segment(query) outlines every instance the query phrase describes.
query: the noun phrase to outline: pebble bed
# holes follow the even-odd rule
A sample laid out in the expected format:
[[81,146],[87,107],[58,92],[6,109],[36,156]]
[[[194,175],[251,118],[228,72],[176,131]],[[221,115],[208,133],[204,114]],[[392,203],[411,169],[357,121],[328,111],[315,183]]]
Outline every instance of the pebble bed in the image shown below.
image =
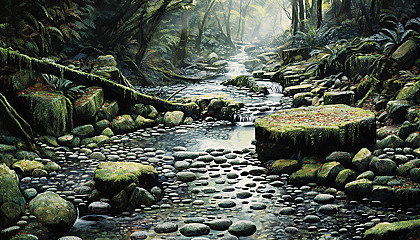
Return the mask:
[[[191,239],[191,236],[204,236],[196,239],[267,239],[361,239],[365,230],[380,222],[387,221],[391,222],[412,219],[420,213],[417,209],[411,208],[385,207],[379,202],[370,202],[368,198],[358,202],[348,199],[333,189],[318,189],[313,185],[297,187],[288,184],[288,175],[268,175],[256,157],[253,145],[243,148],[231,149],[216,146],[199,151],[184,146],[168,144],[164,150],[142,145],[141,141],[152,143],[164,135],[169,135],[184,130],[185,135],[194,135],[194,129],[216,129],[220,130],[220,126],[230,126],[228,122],[220,121],[211,123],[196,122],[190,127],[167,128],[163,126],[137,131],[118,138],[94,150],[82,148],[69,152],[58,152],[62,159],[59,163],[63,171],[57,174],[53,173],[46,177],[28,177],[21,179],[21,189],[35,189],[39,192],[52,191],[73,202],[79,208],[79,218],[68,234],[86,239],[104,240],[109,239],[144,239],[145,235],[152,239]],[[149,207],[144,206],[131,212],[125,212],[116,215],[110,214],[107,199],[92,203],[88,198],[88,182],[92,179],[94,171],[101,162],[121,160],[153,165],[159,172],[160,180],[164,187],[164,197],[160,202]],[[250,236],[241,236],[248,230],[256,227],[256,232]],[[26,215],[19,224],[26,224],[31,217]],[[231,229],[235,223],[241,225],[237,231]],[[91,159],[92,153],[100,160]]]

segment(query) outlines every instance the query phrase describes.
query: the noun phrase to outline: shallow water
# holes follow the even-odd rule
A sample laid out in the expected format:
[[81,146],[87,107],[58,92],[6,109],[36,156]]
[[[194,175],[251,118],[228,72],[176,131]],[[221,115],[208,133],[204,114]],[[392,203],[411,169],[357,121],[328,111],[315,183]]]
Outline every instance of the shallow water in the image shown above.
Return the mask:
[[[314,197],[317,193],[312,186],[297,187],[288,185],[286,176],[268,176],[264,174],[249,174],[254,170],[259,168],[260,162],[253,155],[254,128],[252,122],[255,117],[263,115],[275,110],[290,107],[290,99],[283,99],[281,94],[277,93],[266,96],[258,96],[245,90],[219,85],[222,81],[234,76],[247,73],[241,61],[248,57],[242,52],[230,60],[227,68],[232,72],[198,84],[192,84],[182,91],[184,96],[199,94],[211,94],[222,92],[237,100],[245,102],[247,107],[236,119],[246,121],[233,123],[227,121],[207,122],[195,122],[191,125],[171,128],[160,126],[141,130],[121,136],[117,140],[103,145],[98,151],[104,152],[108,158],[114,154],[119,160],[140,162],[154,165],[159,172],[165,194],[162,201],[150,207],[137,208],[132,212],[100,215],[87,211],[88,200],[86,195],[79,195],[69,192],[92,179],[94,171],[101,162],[87,158],[80,148],[70,152],[59,152],[64,159],[59,163],[63,168],[63,173],[49,179],[32,178],[29,183],[21,184],[22,188],[35,187],[40,190],[48,190],[55,191],[64,197],[75,202],[79,210],[79,217],[68,235],[79,236],[86,240],[128,239],[133,232],[144,231],[150,239],[193,239],[181,235],[178,231],[171,233],[156,233],[153,229],[161,222],[175,222],[179,228],[185,225],[184,220],[193,217],[201,217],[207,222],[214,219],[226,218],[235,222],[239,220],[249,220],[256,224],[257,232],[251,236],[238,238],[240,239],[361,239],[364,231],[378,222],[402,220],[415,218],[419,213],[418,209],[394,208],[386,208],[378,204],[371,203],[367,200],[357,202],[348,200],[337,195],[333,203],[337,205],[338,212],[331,215],[319,213],[319,208],[326,204],[314,202]],[[174,177],[174,147],[184,147],[188,151],[210,152],[211,147],[216,153],[228,149],[236,153],[236,158],[226,160],[230,164],[211,162],[200,168],[189,169],[199,177],[191,183],[178,182]],[[225,236],[231,236],[228,232],[211,230],[210,234],[203,236],[209,239],[219,239]],[[280,215],[279,210],[284,207],[293,207],[296,212],[291,215]],[[163,89],[167,96],[182,86],[170,86]],[[223,201],[232,201],[236,206],[224,208],[219,205]],[[239,198],[237,192],[247,191],[252,195],[245,198]],[[315,222],[305,220],[308,215],[318,216],[319,220]],[[269,104],[270,110],[258,109]],[[220,155],[227,157],[227,152]]]

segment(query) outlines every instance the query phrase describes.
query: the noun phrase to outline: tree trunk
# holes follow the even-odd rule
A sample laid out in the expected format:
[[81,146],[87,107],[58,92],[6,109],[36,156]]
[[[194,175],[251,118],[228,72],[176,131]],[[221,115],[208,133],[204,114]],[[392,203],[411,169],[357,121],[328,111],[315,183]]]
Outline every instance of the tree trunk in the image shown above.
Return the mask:
[[240,0],[239,11],[238,30],[237,29],[236,39],[239,39],[239,37],[241,29],[242,13],[242,6],[243,0]]
[[198,30],[199,30],[198,35],[196,42],[196,49],[199,50],[200,50],[201,40],[202,42],[202,37],[206,21],[210,12],[214,5],[216,1],[217,0],[212,0],[208,6],[202,20]]
[[185,60],[187,53],[187,47],[189,35],[189,24],[191,13],[190,9],[185,9],[183,13],[182,26],[180,41],[178,45],[174,60],[175,65],[181,67],[185,65]]
[[339,12],[339,14],[337,15],[341,16],[346,14],[349,13],[351,6],[351,0],[342,0]]
[[28,68],[43,73],[51,74],[63,78],[85,85],[102,87],[107,96],[116,100],[119,100],[125,104],[131,104],[140,103],[152,105],[158,110],[163,111],[170,111],[179,110],[183,111],[188,115],[196,114],[197,106],[192,104],[182,104],[170,102],[162,99],[143,94],[134,89],[125,86],[107,79],[94,75],[71,69],[65,66],[42,60],[39,60],[17,52],[2,48],[0,48],[0,67],[8,66],[20,68]]
[[298,1],[299,9],[299,29],[300,31],[304,31],[304,19],[305,19],[304,15],[304,11],[305,7],[304,4],[304,0],[300,0]]
[[240,37],[240,41],[244,40],[243,39],[244,32],[245,28],[246,20],[247,12],[249,11],[247,11],[250,4],[252,0],[249,0],[243,11],[243,17],[241,31]]
[[317,23],[317,29],[321,26],[322,20],[322,0],[315,0],[317,1],[316,6]]
[[298,17],[298,0],[292,0],[292,35],[295,35],[298,30],[298,24],[299,20]]

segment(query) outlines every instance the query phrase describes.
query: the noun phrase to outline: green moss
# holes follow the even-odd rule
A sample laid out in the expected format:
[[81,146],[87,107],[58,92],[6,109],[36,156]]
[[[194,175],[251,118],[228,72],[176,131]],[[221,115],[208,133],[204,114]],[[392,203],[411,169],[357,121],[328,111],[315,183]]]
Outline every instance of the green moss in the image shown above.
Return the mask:
[[329,106],[311,107],[307,107],[280,111],[255,120],[255,128],[262,128],[265,133],[270,135],[271,140],[278,140],[279,138],[288,139],[295,145],[299,140],[304,139],[305,144],[321,144],[325,141],[333,136],[339,137],[341,145],[347,144],[351,144],[360,136],[359,128],[361,124],[375,127],[375,116],[372,112],[357,108],[352,108],[345,105],[327,105]]
[[140,185],[139,178],[144,174],[157,174],[157,170],[154,170],[153,166],[140,164],[141,163],[127,162],[107,162],[99,165],[95,173],[94,178],[97,184],[98,189],[106,194],[115,194],[131,184],[134,183],[138,186]]
[[21,170],[24,174],[29,175],[31,174],[34,169],[43,169],[44,165],[41,162],[33,160],[21,160],[14,163],[13,162],[12,168]]
[[416,219],[414,220],[402,221],[391,223],[388,222],[380,223],[373,227],[367,230],[365,233],[364,239],[373,239],[378,240],[393,239],[397,240],[401,239],[415,239],[420,237],[420,219]]
[[314,182],[316,179],[317,174],[321,166],[321,164],[303,164],[301,169],[291,174],[289,179],[291,183],[296,184],[306,184],[310,182]]

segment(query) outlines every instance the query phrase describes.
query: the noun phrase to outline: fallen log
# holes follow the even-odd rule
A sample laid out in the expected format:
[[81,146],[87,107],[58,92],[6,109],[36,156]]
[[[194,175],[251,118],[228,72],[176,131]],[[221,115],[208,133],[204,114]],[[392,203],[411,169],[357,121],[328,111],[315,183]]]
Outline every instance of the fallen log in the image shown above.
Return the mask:
[[197,104],[187,104],[175,103],[155,97],[143,94],[134,89],[112,81],[102,77],[69,68],[65,66],[45,60],[41,60],[27,56],[16,51],[9,49],[0,48],[0,63],[2,67],[8,66],[11,67],[16,67],[20,69],[27,68],[41,73],[45,73],[66,79],[88,86],[95,86],[102,87],[108,98],[114,99],[122,102],[126,105],[129,105],[137,103],[152,105],[159,111],[170,111],[179,110],[184,112],[188,115],[192,115],[196,113],[198,109]]

